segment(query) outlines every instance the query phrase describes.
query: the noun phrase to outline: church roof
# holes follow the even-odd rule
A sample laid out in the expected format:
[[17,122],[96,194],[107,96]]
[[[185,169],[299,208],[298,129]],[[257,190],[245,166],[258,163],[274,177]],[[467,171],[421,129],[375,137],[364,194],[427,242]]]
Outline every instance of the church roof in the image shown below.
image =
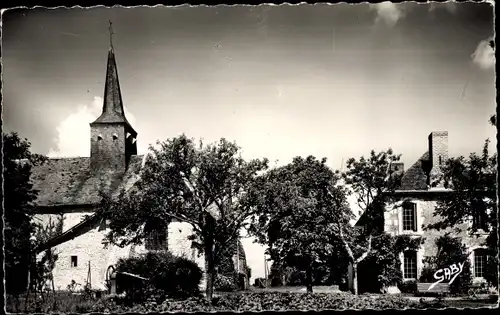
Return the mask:
[[103,103],[103,113],[91,124],[110,123],[122,123],[126,124],[133,129],[125,116],[124,108],[122,98],[117,69],[116,60],[113,48],[110,48],[108,52],[107,70]]
[[32,178],[34,189],[38,190],[38,197],[35,202],[36,206],[43,207],[72,206],[94,205],[100,202],[100,191],[107,192],[112,192],[129,185],[129,182],[133,181],[138,174],[141,168],[143,156],[136,155],[131,157],[128,169],[124,172],[111,172],[103,173],[93,172],[90,167],[90,158],[88,157],[50,159],[41,165],[32,167]]

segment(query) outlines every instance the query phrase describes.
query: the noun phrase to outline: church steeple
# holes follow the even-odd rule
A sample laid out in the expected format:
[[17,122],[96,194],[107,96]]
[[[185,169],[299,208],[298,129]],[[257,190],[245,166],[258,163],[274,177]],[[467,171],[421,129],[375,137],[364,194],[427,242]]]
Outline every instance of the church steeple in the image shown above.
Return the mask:
[[90,124],[91,128],[91,168],[96,171],[123,171],[127,168],[131,155],[137,154],[137,146],[136,141],[137,133],[126,119],[124,109],[118,76],[117,68],[112,40],[113,33],[110,20],[110,47],[108,53],[106,80],[105,84],[102,114],[96,120]]
[[131,127],[130,123],[126,120],[123,104],[120,86],[119,82],[118,73],[112,39],[113,32],[112,27],[112,23],[110,20],[110,47],[108,52],[107,69],[102,114],[93,123],[125,123]]

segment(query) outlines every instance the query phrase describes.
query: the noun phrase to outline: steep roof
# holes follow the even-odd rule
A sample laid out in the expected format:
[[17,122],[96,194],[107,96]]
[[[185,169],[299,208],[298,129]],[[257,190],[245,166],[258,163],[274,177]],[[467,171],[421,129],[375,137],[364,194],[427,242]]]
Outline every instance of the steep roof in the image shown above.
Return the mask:
[[91,124],[112,123],[122,123],[127,125],[133,130],[125,115],[117,69],[116,60],[113,48],[110,48],[108,52],[108,56],[106,78],[102,114]]
[[401,184],[398,190],[427,190],[428,188],[427,182],[428,172],[428,167],[430,164],[430,159],[429,152],[426,152],[409,168],[405,171],[401,179]]
[[38,197],[34,204],[41,207],[64,206],[93,205],[100,202],[100,191],[109,192],[115,191],[127,184],[137,176],[141,168],[142,160],[143,156],[132,156],[127,171],[123,172],[116,172],[98,173],[91,170],[89,157],[65,158],[50,159],[41,165],[32,167],[32,178],[34,189],[38,190]]

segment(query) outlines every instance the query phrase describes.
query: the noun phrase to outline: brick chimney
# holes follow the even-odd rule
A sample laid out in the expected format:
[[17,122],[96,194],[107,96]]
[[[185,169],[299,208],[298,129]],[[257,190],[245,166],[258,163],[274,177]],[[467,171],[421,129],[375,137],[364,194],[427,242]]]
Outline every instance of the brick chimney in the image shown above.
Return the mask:
[[442,173],[441,167],[445,164],[448,157],[448,131],[437,131],[431,133],[428,138],[429,146],[429,157],[431,170],[430,171],[428,179],[428,184],[432,187],[436,187],[443,188],[443,181],[436,182]]

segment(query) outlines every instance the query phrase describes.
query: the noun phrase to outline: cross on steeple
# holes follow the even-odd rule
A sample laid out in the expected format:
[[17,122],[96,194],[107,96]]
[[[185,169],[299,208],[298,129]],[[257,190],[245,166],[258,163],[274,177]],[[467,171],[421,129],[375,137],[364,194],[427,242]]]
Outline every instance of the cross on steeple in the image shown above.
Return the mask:
[[110,48],[113,49],[113,46],[112,37],[114,34],[112,26],[112,22],[113,21],[109,20],[109,25],[110,41]]

